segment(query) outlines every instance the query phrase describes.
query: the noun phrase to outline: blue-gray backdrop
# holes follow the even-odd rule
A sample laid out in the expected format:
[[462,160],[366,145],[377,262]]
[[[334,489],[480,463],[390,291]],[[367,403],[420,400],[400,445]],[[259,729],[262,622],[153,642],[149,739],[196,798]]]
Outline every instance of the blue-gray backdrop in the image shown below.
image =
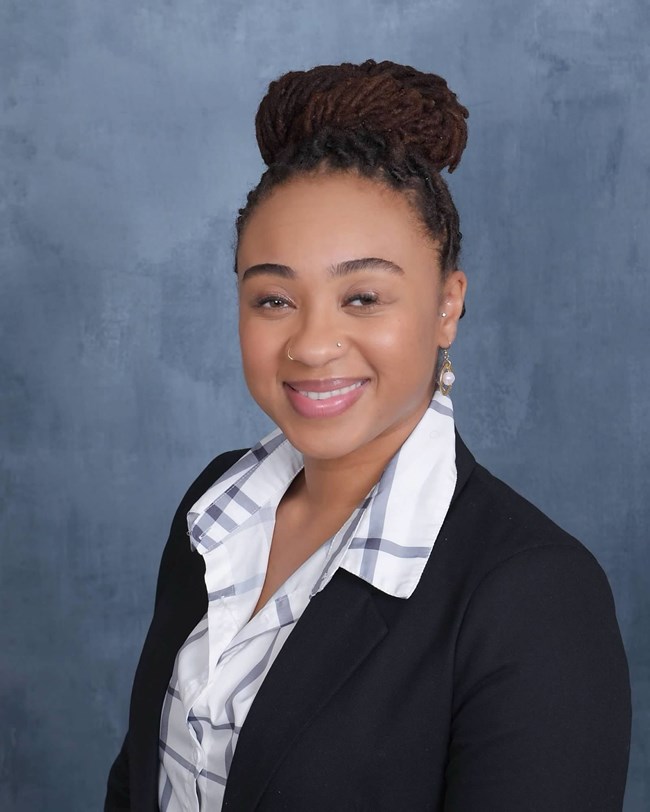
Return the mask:
[[631,667],[636,717],[626,811],[650,810],[649,406],[650,96],[650,6],[646,0],[465,0],[306,0],[165,0],[0,0],[0,353],[2,550],[0,584],[0,807],[7,811],[99,809],[107,771],[125,729],[130,682],[149,619],[159,557],[177,501],[197,471],[220,450],[252,443],[269,425],[249,399],[241,376],[236,335],[236,296],[231,270],[234,213],[263,168],[254,142],[253,113],[268,82],[282,72],[324,62],[389,58],[443,74],[471,111],[469,148],[452,182],[465,234],[464,266],[470,280],[468,310],[454,353],[458,425],[476,456],[587,544],[610,576]]

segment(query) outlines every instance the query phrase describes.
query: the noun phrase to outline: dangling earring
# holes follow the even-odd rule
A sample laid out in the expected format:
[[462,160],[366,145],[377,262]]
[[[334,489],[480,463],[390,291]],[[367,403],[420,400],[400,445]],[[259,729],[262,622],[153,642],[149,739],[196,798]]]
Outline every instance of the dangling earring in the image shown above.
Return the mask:
[[442,363],[439,370],[438,383],[441,394],[445,396],[449,394],[455,380],[455,376],[450,358],[449,359],[448,348],[443,348],[442,353]]

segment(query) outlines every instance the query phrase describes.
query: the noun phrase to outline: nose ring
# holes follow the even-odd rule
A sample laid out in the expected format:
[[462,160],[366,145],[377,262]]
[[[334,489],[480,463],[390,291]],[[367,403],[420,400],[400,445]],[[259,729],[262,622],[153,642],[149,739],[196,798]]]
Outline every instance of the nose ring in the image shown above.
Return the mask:
[[[287,356],[290,360],[294,361],[296,359],[292,357],[290,353],[290,348],[288,348],[287,351]],[[337,348],[341,348],[342,344],[340,341],[337,341],[336,344]]]

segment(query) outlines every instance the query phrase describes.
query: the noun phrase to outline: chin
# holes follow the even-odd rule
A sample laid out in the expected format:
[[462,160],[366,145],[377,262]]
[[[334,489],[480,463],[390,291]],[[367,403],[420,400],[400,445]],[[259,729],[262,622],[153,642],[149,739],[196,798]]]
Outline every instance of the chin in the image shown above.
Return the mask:
[[365,437],[355,432],[351,431],[350,426],[336,426],[332,423],[328,426],[324,421],[320,425],[296,427],[291,421],[283,421],[284,425],[278,424],[293,446],[309,459],[332,460],[340,459],[356,452],[372,441],[373,437]]

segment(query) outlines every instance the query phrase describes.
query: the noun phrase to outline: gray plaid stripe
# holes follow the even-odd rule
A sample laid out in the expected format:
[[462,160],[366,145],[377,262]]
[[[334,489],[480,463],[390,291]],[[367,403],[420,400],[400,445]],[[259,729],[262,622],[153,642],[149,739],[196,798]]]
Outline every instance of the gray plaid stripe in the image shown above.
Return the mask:
[[168,693],[175,698],[180,700],[180,694],[178,690],[174,688],[170,685],[169,687],[168,685],[167,693]]
[[448,417],[453,418],[453,411],[448,407],[436,401],[432,400],[428,408]]
[[250,467],[256,464],[253,458],[257,459],[253,448],[247,452],[229,469],[222,476],[217,482],[221,481],[225,478],[231,478],[236,476],[240,476]]
[[236,593],[234,584],[232,584],[227,587],[208,593],[208,600],[213,601],[219,599],[223,597],[227,597],[234,596]]
[[161,749],[175,761],[183,767],[196,778],[198,776],[199,772],[194,765],[178,753],[165,742],[160,739],[159,744]]
[[337,547],[329,557],[321,574],[317,580],[315,586],[311,589],[310,597],[312,597],[320,591],[324,579],[327,575],[331,561],[336,560],[338,556],[347,545],[351,537],[357,529],[360,520],[363,514],[363,509],[367,506],[368,498],[364,503],[363,507],[358,509],[351,519],[348,527],[342,535],[340,539]]
[[[206,513],[193,524],[189,534],[191,543],[194,548],[198,550],[202,549],[209,552],[222,543],[213,539],[206,535],[207,531],[214,525],[214,521],[206,522]],[[236,527],[236,523],[229,520],[232,525],[230,529],[232,532]]]
[[282,444],[286,440],[284,434],[280,433],[269,440],[266,444],[260,443],[251,450],[251,452],[256,458],[260,462]]
[[[280,630],[279,628],[275,630],[275,634],[270,642],[264,655],[253,668],[249,670],[242,680],[237,684],[226,701],[225,706],[226,715],[234,732],[235,728],[235,720],[233,704],[236,695],[265,671]],[[233,737],[231,737],[227,746],[225,755],[226,773],[229,772],[234,752]]]
[[212,523],[205,523],[204,532],[207,532],[215,521],[228,530],[232,529],[231,524],[233,520],[225,512],[233,501],[239,505],[251,515],[259,509],[259,505],[251,499],[243,492],[242,487],[244,483],[240,481],[232,485],[211,504],[205,511],[205,515],[212,519]]
[[194,546],[200,547],[209,552],[221,543],[213,539],[208,535],[213,526],[217,524],[229,533],[235,530],[241,523],[230,516],[227,511],[230,506],[235,503],[246,511],[250,517],[261,507],[242,490],[242,480],[232,485],[211,504],[199,518],[194,521],[189,535]]
[[188,720],[193,719],[207,725],[214,730],[233,730],[237,734],[241,732],[241,727],[236,725],[233,727],[230,723],[214,724],[210,718],[206,716],[196,716],[192,714],[188,716]]
[[208,532],[214,523],[217,523],[229,532],[237,526],[237,522],[230,517],[226,512],[227,507],[229,506],[231,501],[234,501],[236,495],[225,494],[220,499],[224,506],[222,508],[217,502],[207,508],[204,515],[213,520],[205,525],[204,533]]
[[191,725],[196,735],[198,743],[202,745],[203,735],[203,727],[201,723],[195,717],[190,714],[188,717],[188,721]]
[[243,492],[240,488],[233,496],[233,500],[243,508],[251,515],[257,510],[258,510],[260,506]]
[[262,585],[265,577],[265,573],[259,573],[245,580],[216,591],[208,593],[208,600],[211,601],[224,597],[228,597],[236,595],[240,595],[252,589]]
[[160,812],[167,812],[171,798],[172,788],[170,781],[168,776],[165,776],[165,781],[163,791],[161,795],[160,802]]
[[188,645],[201,638],[206,635],[208,630],[207,626],[201,631],[191,635],[186,641],[185,645]]
[[[201,551],[210,552],[220,546],[222,542],[216,541],[200,532],[198,540],[192,534],[191,539],[191,543],[197,551]],[[233,524],[233,530],[236,525]]]
[[244,454],[214,483],[215,485],[227,478],[239,477],[245,473],[249,468],[253,468],[284,442],[285,438],[283,434],[280,434],[275,437],[270,439],[266,444],[259,443]]
[[417,558],[428,557],[431,551],[431,547],[415,546],[404,546],[383,538],[373,538],[357,537],[352,540],[349,548],[374,550],[394,556],[398,558]]
[[290,604],[290,598],[286,595],[282,595],[275,600],[275,604],[278,620],[281,626],[284,626],[294,622],[294,618],[292,612]]
[[251,449],[250,454],[256,458],[258,462],[262,461],[268,456],[269,452],[264,445],[261,444]]
[[[226,778],[215,773],[204,769],[205,770],[201,770],[200,775],[210,780],[223,786],[225,786],[227,780]],[[198,792],[198,786],[197,789]]]
[[[380,539],[385,521],[386,511],[394,478],[398,460],[400,456],[399,452],[392,459],[386,468],[380,480],[381,485],[375,494],[370,510],[368,534],[369,539],[374,538]],[[371,583],[373,578],[377,561],[378,550],[370,546],[366,546],[362,555],[360,570],[360,576],[365,580]]]
[[180,692],[174,687],[178,685],[178,658],[176,658],[173,669],[171,678],[166,692],[161,713],[161,721],[159,734],[162,741],[166,742],[169,737],[169,723],[171,710],[174,698],[180,701]]
[[[174,697],[180,700],[180,695],[169,687],[165,696],[161,713],[160,738],[162,743],[166,742],[169,736],[169,722],[172,705]],[[175,685],[177,680],[172,680]]]

